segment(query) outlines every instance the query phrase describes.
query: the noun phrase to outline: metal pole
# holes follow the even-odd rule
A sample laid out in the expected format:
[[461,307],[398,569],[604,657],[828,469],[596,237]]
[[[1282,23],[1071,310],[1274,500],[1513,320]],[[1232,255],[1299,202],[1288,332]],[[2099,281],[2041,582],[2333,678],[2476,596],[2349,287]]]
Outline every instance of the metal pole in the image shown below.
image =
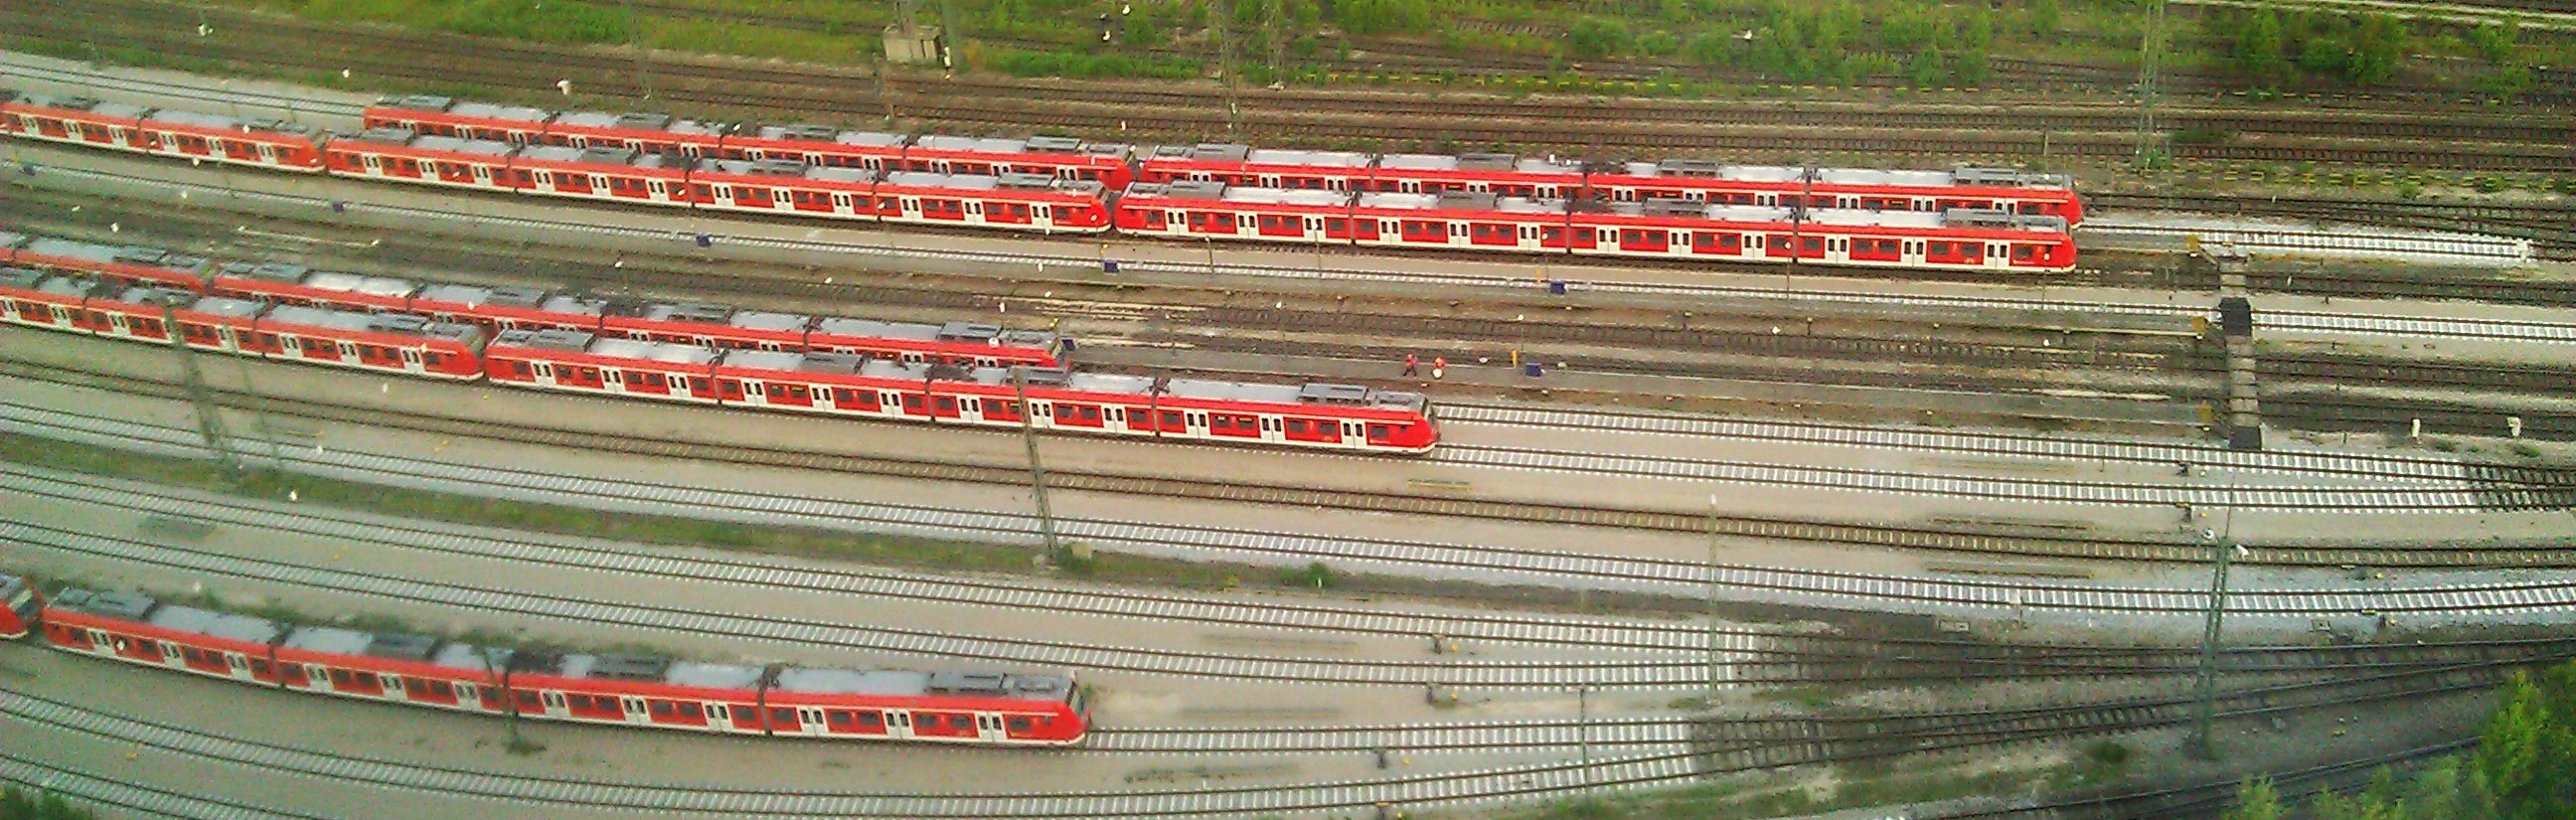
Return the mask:
[[1048,498],[1046,482],[1034,432],[1032,408],[1026,393],[1026,366],[1014,366],[1013,379],[1027,457],[1032,475],[1033,496],[1038,513],[1043,541],[1042,558],[1051,560],[1059,554],[1059,544]]
[[646,60],[640,37],[642,28],[634,13],[631,0],[620,0],[630,29],[629,46],[634,55],[638,83],[641,90],[641,100],[650,101],[653,96]]
[[207,449],[219,464],[229,470],[238,471],[242,465],[231,449],[229,432],[195,359],[193,347],[184,343],[175,314],[177,308],[169,299],[159,299],[165,332],[171,339],[182,371],[183,383],[196,412],[199,429]]
[[[2199,665],[2193,727],[2186,745],[2192,754],[2203,759],[2215,759],[2216,751],[2212,725],[2214,719],[2215,671],[2220,643],[2229,568],[2235,547],[2232,541],[2232,521],[2233,507],[2231,502],[2225,517],[2225,534],[2212,538],[2204,530],[2204,535],[2214,548],[2213,577]],[[2228,491],[2232,501],[2233,490]]]
[[1719,541],[1719,518],[1718,495],[1711,494],[1707,539],[1707,582],[1706,587],[1708,623],[1708,678],[1706,703],[1713,713],[1718,704],[1720,673],[1720,647],[1718,601],[1719,582],[1718,563]]
[[1588,711],[1588,685],[1577,686],[1579,715],[1578,730],[1579,744],[1582,767],[1581,774],[1581,782],[1587,785],[1591,782],[1592,776],[1589,763],[1590,757]]

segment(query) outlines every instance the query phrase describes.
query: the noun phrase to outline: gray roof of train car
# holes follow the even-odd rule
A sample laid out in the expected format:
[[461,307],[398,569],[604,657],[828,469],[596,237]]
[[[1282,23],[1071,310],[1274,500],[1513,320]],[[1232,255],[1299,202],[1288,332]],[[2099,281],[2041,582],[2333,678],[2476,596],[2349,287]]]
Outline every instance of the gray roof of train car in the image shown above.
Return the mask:
[[672,685],[719,689],[750,689],[755,687],[764,673],[761,667],[730,664],[718,664],[678,661],[671,664],[664,677],[664,681]]
[[349,655],[361,655],[375,638],[370,633],[332,627],[308,626],[298,628],[280,645],[315,652]]
[[274,640],[280,631],[280,626],[266,619],[181,606],[163,606],[149,618],[149,623],[166,628],[232,640],[265,645]]
[[585,351],[594,355],[681,364],[702,365],[716,360],[716,352],[696,345],[660,342],[634,339],[609,337],[591,342]]

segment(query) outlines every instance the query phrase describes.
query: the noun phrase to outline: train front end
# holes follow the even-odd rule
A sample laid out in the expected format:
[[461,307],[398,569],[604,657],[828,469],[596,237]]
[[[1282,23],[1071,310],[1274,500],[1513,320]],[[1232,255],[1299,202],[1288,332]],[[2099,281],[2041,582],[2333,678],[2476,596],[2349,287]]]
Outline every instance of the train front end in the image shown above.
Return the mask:
[[0,626],[0,639],[17,639],[26,636],[36,626],[43,603],[42,598],[25,579],[13,576],[0,575],[0,606]]

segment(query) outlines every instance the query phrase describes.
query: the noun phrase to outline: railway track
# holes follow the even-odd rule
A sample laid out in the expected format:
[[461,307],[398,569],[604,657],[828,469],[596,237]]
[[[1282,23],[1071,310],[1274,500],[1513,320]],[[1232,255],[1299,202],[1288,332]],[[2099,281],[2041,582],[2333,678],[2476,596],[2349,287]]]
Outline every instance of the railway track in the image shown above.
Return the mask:
[[[1585,588],[1705,602],[1713,592],[1726,600],[1836,606],[1853,601],[1892,611],[1998,614],[2087,610],[2196,616],[2206,608],[2206,594],[2190,589],[2125,589],[2043,580],[1884,576],[1523,550],[1435,542],[1391,541],[1232,530],[1107,519],[1064,518],[1057,521],[1063,538],[1136,554],[1297,566],[1320,562],[1349,571],[1404,576],[1425,574],[1468,582]],[[706,520],[946,538],[982,543],[1033,543],[1037,524],[1030,516],[773,496],[582,477],[555,476],[343,451],[288,453],[288,471],[455,494],[513,496],[584,509],[646,510]],[[2338,617],[2427,613],[2519,613],[2518,618],[2576,607],[2576,585],[2544,580],[2245,591],[2231,595],[2231,608],[2243,616]],[[201,453],[192,431],[18,410],[0,428],[183,458]],[[2285,548],[2265,547],[2264,558],[2278,558]],[[239,441],[245,453],[256,442]]]
[[[2163,211],[2190,211],[2248,216],[2281,216],[2438,231],[2469,231],[2530,240],[2541,259],[2576,259],[2576,206],[2544,204],[2427,202],[2335,199],[2307,197],[2260,197],[2092,192],[2084,196],[2092,207]],[[2549,289],[2538,293],[2544,304],[2569,304],[2568,287],[2531,283]],[[2529,300],[2507,296],[2509,301]]]
[[[1607,475],[1648,475],[1812,487],[2119,504],[2371,509],[2474,510],[2553,509],[2576,505],[2576,486],[2530,482],[2553,474],[2503,471],[2467,475],[2447,486],[2403,486],[2384,489],[2250,485],[2141,487],[2126,483],[1920,477],[1904,473],[1663,459],[1452,446],[1435,452],[1435,461],[1475,466],[1536,468]],[[315,420],[584,450],[1011,486],[1026,483],[1021,467],[778,450],[492,422],[476,418],[445,418],[310,401],[266,412]],[[1684,512],[1209,481],[1060,469],[1051,472],[1050,487],[1144,495],[1553,523],[1701,532],[1713,525],[1706,510]],[[2033,551],[2089,558],[2197,562],[2206,548],[2197,545],[2121,539],[2082,545],[2051,539],[2025,539],[1898,528],[1747,518],[1724,518],[1719,528],[1767,538],[1801,531],[1859,536],[1889,546],[1955,544],[1972,551]],[[180,386],[117,374],[16,361],[0,372],[101,387],[133,395],[185,398]],[[216,400],[244,408],[270,403],[261,397],[214,390]],[[2311,548],[2255,560],[2346,551],[2332,548]],[[2477,551],[2482,563],[2517,551]],[[2397,554],[2439,554],[2398,550]]]
[[[0,716],[29,734],[144,749],[202,763],[294,773],[316,780],[420,794],[434,793],[586,809],[602,808],[742,816],[1070,818],[1368,809],[1375,806],[1434,807],[1606,788],[1639,788],[1783,766],[1893,759],[1914,754],[2179,725],[2187,719],[2184,706],[2098,705],[2049,712],[1997,713],[1966,718],[1893,719],[1886,726],[1912,732],[1848,737],[1726,739],[1712,731],[1677,751],[1613,754],[1577,762],[1509,766],[1477,771],[1407,775],[1296,785],[1074,793],[895,794],[821,790],[756,791],[656,783],[557,780],[324,752],[213,734],[91,709],[0,687]],[[2503,676],[2499,666],[2450,668],[2292,688],[2222,692],[2216,713],[2226,719],[2356,704],[2393,704],[2492,687]],[[113,778],[8,752],[5,759],[17,770],[42,769],[65,774],[68,790],[81,797]]]
[[[1094,135],[1128,132],[1186,138],[1231,134],[1345,139],[1361,132],[1402,145],[1494,144],[1593,150],[1719,150],[1770,155],[1785,151],[1885,155],[2029,156],[2052,152],[2070,156],[2126,157],[2134,151],[2133,136],[2120,132],[2052,138],[2039,134],[2001,136],[1936,130],[1886,136],[1862,135],[1828,124],[1797,132],[1713,133],[1707,128],[1646,125],[1612,129],[1558,119],[1589,105],[1565,104],[1504,125],[1477,114],[1434,119],[1416,109],[1402,115],[1318,116],[1311,106],[1285,105],[1276,110],[1154,108],[1148,92],[1120,89],[1072,91],[1060,87],[1006,99],[992,86],[971,94],[878,96],[873,78],[721,63],[687,66],[688,82],[666,80],[651,91],[663,100],[729,110],[748,108],[870,119],[894,114],[927,121],[977,125],[1064,127]],[[542,88],[567,73],[606,96],[633,99],[647,92],[634,60],[586,51],[537,49],[495,41],[389,33],[246,16],[218,23],[238,32],[278,26],[341,62],[360,61],[372,73],[420,84],[474,83],[497,88]],[[2544,141],[2527,148],[2481,145],[2444,150],[2331,145],[2175,144],[2176,157],[2236,161],[2328,162],[2376,166],[2553,172],[2576,169],[2576,153]],[[60,41],[89,42],[100,25],[120,27],[122,35],[170,52],[253,65],[290,65],[277,50],[253,44],[212,43],[169,25],[167,16],[141,13],[150,3],[106,12],[82,3],[59,14],[30,15],[23,32]],[[438,48],[475,54],[474,60],[436,60]],[[425,55],[418,45],[437,44]]]
[[[1139,619],[1263,630],[1301,630],[1395,638],[1458,651],[1469,646],[1579,647],[1590,650],[1685,654],[1703,669],[1712,645],[1719,649],[1723,679],[1733,684],[1935,678],[1951,669],[1961,676],[2180,673],[2196,668],[2198,653],[2187,647],[2062,645],[1781,631],[1674,621],[1473,613],[1433,615],[1281,602],[1123,591],[814,566],[757,557],[694,555],[682,560],[591,541],[529,534],[513,540],[442,522],[398,520],[313,507],[286,508],[0,463],[0,486],[33,498],[127,510],[151,519],[278,533],[447,558],[464,558],[646,578],[702,581],[749,586],[768,592],[817,592],[911,602],[929,601],[1097,617]],[[2576,638],[2521,640],[2425,641],[2392,644],[2238,645],[2224,650],[2224,667],[2234,673],[2349,673],[2397,667],[2506,661],[2576,653]]]
[[[2080,311],[2110,316],[2190,318],[2215,316],[2214,309],[2159,302],[2124,303],[1837,290],[1831,285],[1794,283],[1800,272],[1766,267],[1753,270],[1783,279],[1782,286],[1647,282],[1625,279],[1631,269],[1560,260],[1514,260],[1535,265],[1575,293],[1627,298],[1743,299],[1785,304],[2053,312]],[[124,173],[47,165],[43,179],[58,176],[204,196],[229,197],[318,214],[345,212],[385,217],[413,224],[441,225],[450,232],[505,228],[521,236],[546,236],[585,246],[607,238],[663,243],[672,255],[704,255],[694,244],[694,234],[585,221],[488,216],[450,208],[424,208],[179,182]],[[971,263],[999,270],[1038,270],[1037,277],[1008,280],[1042,287],[1060,284],[1087,287],[1102,285],[1098,278],[1058,279],[1045,273],[1050,265],[1068,270],[1096,270],[1101,259],[1090,250],[1050,253],[990,251],[945,247],[907,247],[876,242],[773,238],[710,233],[710,239],[725,246],[794,252],[866,267],[890,259]],[[2576,344],[2576,324],[2509,320],[2393,316],[2297,310],[2262,310],[2260,321],[2267,330],[2384,337]],[[1128,259],[1122,267],[1136,275],[1174,275],[1190,278],[1231,276],[1271,282],[1397,285],[1412,288],[1475,288],[1532,293],[1533,281],[1525,275],[1402,271],[1313,265]],[[2483,299],[2489,293],[2510,301],[2576,305],[2576,296],[2557,286],[2523,287],[2511,279],[2453,281],[2435,289],[2451,298]],[[2373,285],[2335,286],[2336,277],[2278,275],[2280,286],[2301,294],[2369,296],[2383,290]],[[727,277],[728,287],[775,288],[778,294],[827,297],[857,288],[815,281],[759,286],[746,277]]]

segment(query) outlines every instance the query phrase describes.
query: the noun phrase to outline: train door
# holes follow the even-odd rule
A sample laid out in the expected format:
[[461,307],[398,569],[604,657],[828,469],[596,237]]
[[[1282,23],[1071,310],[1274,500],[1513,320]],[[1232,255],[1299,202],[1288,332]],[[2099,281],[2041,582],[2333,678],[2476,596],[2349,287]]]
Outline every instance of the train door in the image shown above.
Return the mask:
[[555,376],[553,364],[548,362],[535,362],[531,364],[532,377],[537,385],[550,387],[558,385]]
[[226,652],[224,654],[229,675],[234,678],[247,681],[254,680],[247,659],[243,654],[236,652]]
[[985,419],[982,412],[981,398],[973,397],[958,397],[956,401],[959,420],[971,423],[982,423]]
[[1210,434],[1208,414],[1203,411],[1188,411],[1185,415],[1185,435],[1195,438],[1208,438]]
[[795,709],[799,732],[808,735],[819,735],[826,734],[828,729],[823,708],[808,706],[800,706]]
[[378,679],[383,697],[388,700],[405,701],[410,700],[404,679],[400,676],[393,674],[379,674]]
[[1279,442],[1284,441],[1284,423],[1281,418],[1273,416],[1260,416],[1259,421],[1259,428],[1261,440],[1268,442]]
[[650,722],[650,715],[645,699],[637,696],[621,696],[620,701],[627,722],[637,724],[645,724]]
[[329,669],[321,664],[309,664],[303,664],[305,679],[308,687],[315,691],[322,692],[334,692],[329,675]]
[[978,740],[990,742],[998,742],[1006,739],[1001,716],[988,713],[977,713],[975,716]]
[[552,690],[539,691],[540,699],[545,716],[557,719],[563,719],[569,717],[568,707],[564,693]]
[[1363,446],[1364,440],[1363,426],[1360,422],[1344,421],[1340,423],[1341,435],[1336,443],[1357,447]]
[[180,646],[175,643],[166,641],[155,641],[158,647],[160,660],[165,665],[182,670],[186,670],[184,655]]
[[1836,237],[1828,240],[1825,261],[1835,263],[1849,262],[1849,238]]
[[2001,268],[2008,265],[2009,257],[2009,246],[2004,243],[1986,243],[1983,264],[1990,268]]
[[912,724],[912,716],[907,710],[885,710],[885,725],[888,737],[900,739],[913,737]]
[[402,366],[407,372],[420,373],[424,370],[421,350],[414,348],[405,348],[401,349]]

